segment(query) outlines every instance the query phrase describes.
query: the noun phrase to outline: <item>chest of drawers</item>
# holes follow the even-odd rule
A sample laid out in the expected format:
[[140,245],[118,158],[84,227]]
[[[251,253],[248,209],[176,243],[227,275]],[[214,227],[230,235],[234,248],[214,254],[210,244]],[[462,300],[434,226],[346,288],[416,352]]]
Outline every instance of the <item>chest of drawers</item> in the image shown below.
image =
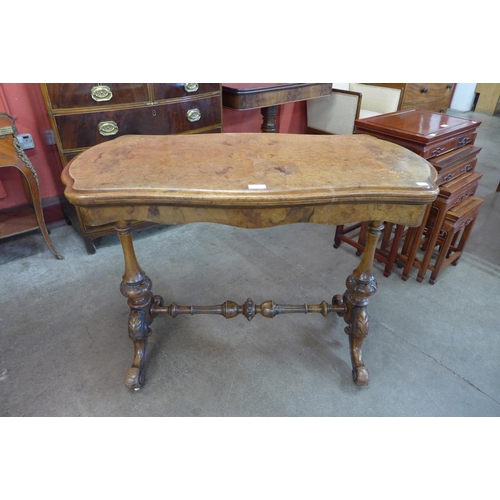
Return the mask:
[[[221,84],[217,83],[110,83],[103,84],[93,83],[52,83],[41,85],[42,91],[54,134],[54,138],[63,166],[76,156],[90,147],[123,135],[132,134],[157,135],[203,133],[220,133],[222,129],[222,107]],[[95,253],[94,239],[114,231],[111,227],[87,227],[73,207],[66,203],[63,208],[67,217],[83,237],[89,253]]]
[[376,85],[402,89],[403,94],[401,100],[401,110],[414,109],[430,111],[438,113],[445,113],[450,106],[456,84],[454,83],[377,83]]
[[404,92],[402,109],[415,109],[426,110],[440,113],[444,113],[450,106],[451,100],[453,96],[454,89],[456,84],[452,83],[406,83],[404,86]]

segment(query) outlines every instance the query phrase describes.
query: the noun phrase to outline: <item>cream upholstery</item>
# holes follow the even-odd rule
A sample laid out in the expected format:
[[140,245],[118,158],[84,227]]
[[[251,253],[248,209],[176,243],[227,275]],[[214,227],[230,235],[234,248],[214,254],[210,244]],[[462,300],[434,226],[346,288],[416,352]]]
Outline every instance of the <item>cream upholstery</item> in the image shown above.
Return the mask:
[[356,119],[397,111],[400,105],[402,89],[355,83],[349,83],[349,91],[333,87],[330,95],[320,98],[307,101],[307,124],[309,131],[318,133],[339,134],[352,134],[354,130],[354,123]]
[[332,134],[353,134],[354,122],[357,118],[359,113],[358,107],[361,96],[353,92],[332,89],[332,93],[327,96],[307,101],[307,125],[317,130]]
[[373,85],[369,85],[353,83],[348,86],[350,91],[358,92],[362,94],[362,98],[360,114],[359,118],[364,118],[368,116],[373,116],[377,114],[383,114],[393,112],[398,110],[399,103],[401,95],[401,89],[397,89]]

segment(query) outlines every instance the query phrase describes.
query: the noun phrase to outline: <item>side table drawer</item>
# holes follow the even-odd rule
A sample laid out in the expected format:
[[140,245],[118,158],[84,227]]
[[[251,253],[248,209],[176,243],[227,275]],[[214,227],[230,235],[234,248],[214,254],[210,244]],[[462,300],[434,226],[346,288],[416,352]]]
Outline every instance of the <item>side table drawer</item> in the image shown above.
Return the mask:
[[63,83],[46,84],[47,91],[51,104],[53,110],[81,108],[108,105],[119,105],[137,103],[145,103],[149,101],[148,85],[145,83],[110,83],[106,84],[78,83],[73,84]]
[[155,135],[162,134],[176,134],[186,132],[192,132],[205,127],[220,126],[221,120],[221,106],[220,97],[214,97],[162,105],[155,105],[124,110],[111,110],[98,112],[62,115],[55,116],[63,150],[69,150],[87,148],[122,135],[131,134]]

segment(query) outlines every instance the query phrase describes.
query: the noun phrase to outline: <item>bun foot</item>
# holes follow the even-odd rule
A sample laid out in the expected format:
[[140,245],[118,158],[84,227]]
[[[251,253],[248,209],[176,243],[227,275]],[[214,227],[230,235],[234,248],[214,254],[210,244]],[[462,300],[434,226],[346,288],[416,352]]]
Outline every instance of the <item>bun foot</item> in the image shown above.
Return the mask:
[[369,376],[368,371],[365,366],[360,366],[353,369],[352,372],[353,379],[356,385],[361,386],[367,386],[369,383]]
[[137,391],[143,387],[144,383],[144,376],[143,372],[141,372],[139,368],[135,367],[130,367],[127,372],[125,379],[125,384],[129,389]]

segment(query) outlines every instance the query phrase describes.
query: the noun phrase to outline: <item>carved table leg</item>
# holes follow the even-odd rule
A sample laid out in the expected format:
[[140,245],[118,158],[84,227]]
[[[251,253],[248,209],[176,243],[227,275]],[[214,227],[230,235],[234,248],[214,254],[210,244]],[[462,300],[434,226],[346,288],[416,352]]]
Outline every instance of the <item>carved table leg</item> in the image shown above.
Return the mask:
[[43,237],[47,245],[56,258],[60,260],[64,258],[55,248],[50,238],[45,222],[41,201],[39,184],[37,174],[31,162],[20,145],[16,137],[13,137],[13,143],[14,147],[21,161],[16,162],[14,165],[22,174],[29,189],[29,193],[31,196],[31,201],[34,209],[37,222]]
[[151,293],[152,283],[138,264],[133,245],[131,229],[131,223],[121,221],[116,224],[115,228],[119,236],[123,251],[125,264],[125,270],[120,288],[122,294],[127,297],[130,310],[128,325],[129,336],[134,343],[134,358],[132,366],[127,370],[125,385],[131,389],[138,390],[143,386],[145,381],[144,368],[147,343],[147,339],[151,332],[150,326],[155,316],[151,312],[152,304],[162,305],[162,298]]
[[368,318],[367,311],[368,299],[376,292],[377,286],[373,273],[373,262],[378,239],[383,228],[383,221],[376,221],[369,224],[368,233],[365,249],[360,264],[346,280],[347,289],[344,295],[344,303],[346,307],[344,319],[348,326],[345,329],[345,333],[349,335],[349,340],[353,379],[356,384],[362,386],[369,384],[369,375],[362,358],[362,343],[368,332]]

